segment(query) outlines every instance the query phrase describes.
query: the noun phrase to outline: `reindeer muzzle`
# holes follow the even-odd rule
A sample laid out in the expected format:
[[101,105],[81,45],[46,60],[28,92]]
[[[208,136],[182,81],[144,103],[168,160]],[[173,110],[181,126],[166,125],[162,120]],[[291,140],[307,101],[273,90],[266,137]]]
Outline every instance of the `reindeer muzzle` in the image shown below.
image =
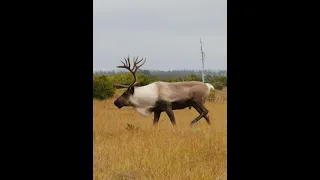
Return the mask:
[[114,104],[118,109],[122,108],[124,106],[121,104],[117,101],[115,101]]

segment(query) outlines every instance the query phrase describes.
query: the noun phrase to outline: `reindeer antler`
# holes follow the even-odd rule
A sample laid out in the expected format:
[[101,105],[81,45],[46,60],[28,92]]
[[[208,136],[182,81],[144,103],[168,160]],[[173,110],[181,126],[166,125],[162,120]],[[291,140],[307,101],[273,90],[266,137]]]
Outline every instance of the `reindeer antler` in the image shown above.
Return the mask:
[[[130,62],[129,57],[128,58],[124,58],[125,60],[125,62],[121,61],[123,65],[124,66],[117,66],[117,68],[123,68],[129,70],[133,76],[134,77],[134,81],[129,86],[125,85],[118,84],[114,84],[114,87],[119,88],[127,88],[133,86],[140,83],[135,82],[137,81],[136,75],[136,71],[146,62],[146,59],[141,58],[138,62],[138,58],[137,56],[133,63],[133,67],[131,69],[131,66]],[[143,62],[143,63],[140,62],[144,61]],[[140,63],[142,64],[139,64]]]

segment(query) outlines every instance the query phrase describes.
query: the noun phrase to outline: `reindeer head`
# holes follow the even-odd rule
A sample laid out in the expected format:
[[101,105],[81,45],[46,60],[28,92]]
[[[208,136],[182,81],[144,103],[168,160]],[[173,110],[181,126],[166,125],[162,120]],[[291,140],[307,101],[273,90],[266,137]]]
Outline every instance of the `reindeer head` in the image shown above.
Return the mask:
[[[137,81],[136,75],[136,71],[144,64],[146,60],[142,58],[138,61],[138,57],[134,60],[132,69],[129,58],[129,57],[127,58],[123,58],[125,59],[125,63],[122,61],[123,66],[116,66],[119,68],[123,68],[129,70],[133,76],[134,77],[134,81],[130,85],[114,84],[113,86],[118,89],[121,88],[127,88],[127,90],[120,96],[114,101],[114,105],[118,107],[119,109],[123,107],[124,106],[131,106],[133,105],[130,100],[130,98],[134,93],[134,87],[138,85],[139,84]],[[143,63],[139,64],[139,63],[143,61]]]

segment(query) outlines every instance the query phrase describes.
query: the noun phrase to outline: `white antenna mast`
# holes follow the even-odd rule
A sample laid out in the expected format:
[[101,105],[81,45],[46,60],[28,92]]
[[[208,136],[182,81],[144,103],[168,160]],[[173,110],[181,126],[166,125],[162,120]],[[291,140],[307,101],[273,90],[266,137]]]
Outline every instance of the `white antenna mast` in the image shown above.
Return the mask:
[[200,39],[201,51],[201,55],[202,59],[201,57],[202,63],[202,81],[204,84],[204,61],[205,53],[203,51],[203,44],[201,38]]

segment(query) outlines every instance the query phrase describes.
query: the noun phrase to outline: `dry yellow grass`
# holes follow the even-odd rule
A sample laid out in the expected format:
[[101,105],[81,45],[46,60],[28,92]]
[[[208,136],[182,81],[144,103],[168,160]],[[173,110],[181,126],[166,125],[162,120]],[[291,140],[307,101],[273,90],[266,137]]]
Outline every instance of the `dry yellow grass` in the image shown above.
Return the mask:
[[[226,180],[226,99],[218,102],[210,101],[206,102],[206,106],[209,110],[209,116],[213,125],[208,126],[205,120],[201,119],[194,127],[190,127],[190,123],[198,114],[194,109],[174,110],[177,124],[177,128],[172,126],[169,119],[165,113],[162,113],[157,127],[152,126],[153,117],[143,117],[134,110],[130,108],[117,109],[113,104],[114,99],[103,101],[94,100],[94,132],[93,136],[94,144],[94,179],[99,180],[134,179],[141,180],[145,179],[160,180]],[[226,92],[219,91],[219,99],[226,98]],[[132,124],[135,127],[127,130],[128,124]],[[121,93],[117,92],[116,96]]]

